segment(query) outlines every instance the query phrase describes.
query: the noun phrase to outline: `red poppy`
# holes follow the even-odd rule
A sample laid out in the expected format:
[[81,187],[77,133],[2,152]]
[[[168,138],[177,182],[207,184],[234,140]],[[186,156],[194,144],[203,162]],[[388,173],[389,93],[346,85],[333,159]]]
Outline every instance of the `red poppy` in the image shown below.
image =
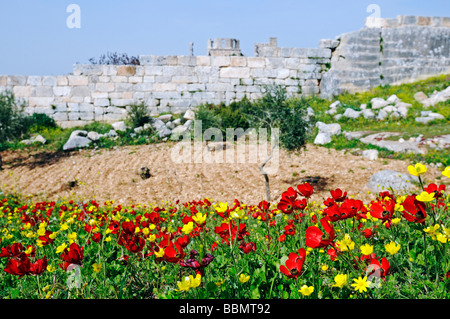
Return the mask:
[[145,245],[145,239],[139,236],[135,235],[131,236],[128,236],[128,239],[126,240],[124,244],[125,248],[131,252],[136,253],[138,253],[143,250],[143,249]]
[[431,182],[428,186],[423,189],[430,194],[433,193],[435,194],[434,198],[439,198],[443,196],[443,192],[445,192],[446,187],[445,185],[441,185],[437,186],[436,184],[432,183]]
[[247,254],[252,251],[256,251],[256,244],[253,242],[249,242],[247,243],[241,243],[239,247],[245,254]]
[[327,254],[330,256],[330,260],[333,261],[337,259],[338,258],[338,254],[339,250],[332,248],[331,248],[327,250]]
[[102,238],[102,234],[101,234],[97,232],[97,233],[92,234],[91,237],[92,241],[97,242],[95,243],[99,243],[100,242]]
[[289,235],[291,236],[295,235],[296,231],[296,228],[294,224],[293,226],[293,222],[291,222],[283,228],[285,229],[284,233],[285,235]]
[[59,265],[62,269],[67,270],[67,267],[71,264],[76,264],[82,266],[82,261],[84,258],[84,248],[80,246],[76,243],[72,243],[69,248],[70,249],[66,248],[63,252],[60,257],[65,263],[64,264],[64,268],[60,263]]
[[389,198],[390,199],[374,202],[373,202],[370,208],[370,212],[371,216],[381,220],[384,222],[387,221],[391,222],[390,221],[393,216],[395,208],[395,202],[393,199]]
[[374,235],[374,231],[372,229],[368,228],[366,229],[365,229],[362,231],[361,232],[364,236],[366,239],[370,238]]
[[29,272],[31,264],[30,260],[25,256],[21,256],[21,258],[11,258],[8,262],[4,271],[13,275],[19,276],[19,278],[21,278]]
[[164,259],[168,262],[176,264],[177,263],[182,259],[184,258],[186,254],[184,252],[182,247],[176,242],[175,245],[171,243],[168,247],[165,248],[164,253]]
[[294,210],[294,206],[295,206],[294,202],[295,201],[288,197],[282,197],[277,205],[277,209],[281,210],[283,213],[287,214],[291,214]]
[[47,259],[45,255],[42,259],[39,259],[35,261],[35,262],[31,264],[29,269],[29,273],[33,275],[39,275],[43,273],[46,270],[47,266]]
[[293,252],[288,255],[288,259],[286,260],[285,265],[280,265],[280,271],[284,274],[289,278],[291,278],[295,279],[299,276],[301,275],[302,271],[303,264],[305,260],[306,256],[306,252],[304,248],[300,248],[298,252],[298,254]]
[[311,226],[306,229],[306,246],[313,248],[321,248],[326,247],[331,244],[332,245],[335,237],[335,233],[334,228],[330,221],[326,216],[320,219],[321,226],[325,232],[322,232],[319,228],[315,226]]
[[384,280],[385,280],[385,277],[389,274],[390,270],[390,265],[388,261],[385,257],[383,257],[381,263],[381,265],[377,258],[372,258],[368,267],[366,271],[368,276],[376,276]]
[[20,243],[13,243],[12,245],[8,245],[5,247],[1,248],[0,257],[18,257],[23,251],[23,245]]
[[297,186],[298,193],[303,196],[307,198],[309,198],[313,193],[313,188],[308,182],[304,182],[306,183]]
[[46,230],[44,235],[43,236],[39,236],[38,238],[41,242],[42,246],[46,246],[53,243],[54,241],[54,239],[50,238],[50,235],[54,233],[53,232],[49,230]]
[[404,209],[401,213],[406,220],[413,223],[419,223],[424,224],[427,215],[426,212],[426,207],[425,203],[422,202],[417,200],[414,195],[410,195],[403,201],[402,205]]
[[347,197],[347,192],[344,192],[339,188],[335,190],[330,190],[331,195],[334,201],[337,202],[343,202]]

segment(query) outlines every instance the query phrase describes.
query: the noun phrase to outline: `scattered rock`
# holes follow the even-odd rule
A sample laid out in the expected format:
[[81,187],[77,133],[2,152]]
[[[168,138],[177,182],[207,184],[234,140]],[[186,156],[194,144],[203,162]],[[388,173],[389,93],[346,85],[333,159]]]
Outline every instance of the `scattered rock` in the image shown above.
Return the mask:
[[[92,143],[91,139],[88,138],[80,135],[75,135],[73,134],[77,131],[74,131],[71,135],[67,142],[63,145],[63,150],[70,150],[87,147],[88,146]],[[87,136],[87,131],[86,134]]]
[[140,169],[139,167],[138,173],[142,180],[147,179],[151,177],[150,171],[148,167],[141,167]]
[[363,109],[362,112],[363,117],[367,119],[374,119],[376,116],[374,112],[372,110],[368,109]]
[[362,112],[361,111],[357,111],[351,108],[347,108],[343,114],[344,117],[356,119],[357,118],[360,116]]
[[390,104],[394,104],[401,101],[400,100],[395,94],[391,95],[386,101],[387,102]]
[[125,122],[123,121],[118,121],[120,122],[116,122],[112,124],[114,130],[117,131],[121,131],[125,132],[127,128]]
[[341,128],[340,124],[336,123],[328,124],[318,121],[315,126],[318,128],[320,134],[321,133],[325,133],[331,136],[335,135],[339,135],[341,132]]
[[439,92],[435,91],[430,97],[421,101],[424,107],[426,108],[436,105],[437,103],[447,101],[449,98],[450,100],[450,86],[445,89]]
[[87,135],[88,138],[93,141],[98,141],[101,137],[101,136],[98,132],[92,131],[90,131]]
[[181,124],[181,118],[178,118],[172,121],[172,123],[176,126],[182,125]]
[[173,115],[171,114],[165,114],[167,115],[162,115],[158,117],[158,119],[164,122],[165,123],[166,123],[172,120],[173,119]]
[[329,108],[331,109],[335,109],[340,106],[341,106],[341,102],[340,101],[336,101],[334,102],[331,104],[330,104]]
[[37,135],[29,139],[23,140],[19,143],[27,144],[25,145],[30,145],[37,142],[38,143],[44,144],[46,143],[46,139],[40,135]]
[[195,118],[195,112],[193,110],[189,109],[185,112],[185,113],[183,117],[184,119],[189,120],[194,120]]
[[367,186],[371,191],[375,192],[386,191],[391,189],[395,191],[408,191],[413,190],[414,186],[411,181],[417,181],[417,178],[411,175],[402,174],[402,173],[391,170],[384,170],[373,174],[368,183]]
[[372,109],[379,109],[384,107],[388,105],[390,103],[381,98],[376,97],[376,98],[371,99]]
[[372,161],[378,159],[378,153],[380,153],[376,150],[365,150],[361,152],[363,157],[368,159]]
[[421,103],[425,100],[429,98],[428,97],[424,92],[421,91],[414,94],[414,99],[419,102]]
[[331,142],[331,136],[329,134],[321,132],[319,132],[316,137],[314,141],[314,144],[323,145]]

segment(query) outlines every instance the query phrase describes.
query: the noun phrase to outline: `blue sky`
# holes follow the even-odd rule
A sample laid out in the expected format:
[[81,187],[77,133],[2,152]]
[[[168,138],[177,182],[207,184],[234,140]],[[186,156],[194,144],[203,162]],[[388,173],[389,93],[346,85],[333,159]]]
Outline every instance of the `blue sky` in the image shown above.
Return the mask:
[[[1,0],[0,5],[0,26],[1,34],[0,57],[0,74],[19,75],[62,75],[72,72],[73,63],[88,63],[89,58],[99,56],[109,51],[138,56],[142,54],[163,55],[189,55],[189,43],[194,42],[194,55],[205,55],[208,38],[227,37],[239,39],[243,55],[252,56],[254,43],[268,42],[269,37],[277,37],[279,47],[316,47],[321,38],[334,38],[340,34],[361,29],[365,20],[371,13],[366,11],[369,4],[379,5],[381,17],[393,18],[399,15],[450,16],[450,0],[361,0],[357,1],[315,0],[164,0],[157,1],[149,0]],[[77,4],[80,8],[81,28],[67,28],[66,20],[72,14],[65,11],[70,4]]]

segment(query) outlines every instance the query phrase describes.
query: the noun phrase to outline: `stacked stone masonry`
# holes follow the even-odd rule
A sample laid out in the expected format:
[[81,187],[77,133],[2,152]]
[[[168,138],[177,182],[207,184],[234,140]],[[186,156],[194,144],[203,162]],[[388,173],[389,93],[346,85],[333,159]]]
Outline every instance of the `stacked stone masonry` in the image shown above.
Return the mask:
[[128,105],[145,102],[153,114],[165,112],[179,113],[203,103],[227,103],[247,97],[251,100],[260,98],[263,94],[265,85],[283,85],[291,96],[318,94],[327,98],[345,91],[353,92],[366,90],[382,84],[410,81],[425,76],[450,72],[450,18],[430,17],[399,16],[395,19],[367,19],[364,29],[338,36],[335,40],[328,39],[320,40],[318,48],[278,48],[276,38],[271,38],[269,43],[255,44],[253,58],[240,54],[239,41],[235,39],[221,39],[209,40],[207,56],[164,56],[140,55],[140,66],[74,64],[73,74],[62,76],[0,76],[0,90],[11,90],[17,98],[23,99],[27,105],[25,109],[27,113],[45,113],[52,117],[63,127],[75,126],[94,121],[114,122],[126,118]]

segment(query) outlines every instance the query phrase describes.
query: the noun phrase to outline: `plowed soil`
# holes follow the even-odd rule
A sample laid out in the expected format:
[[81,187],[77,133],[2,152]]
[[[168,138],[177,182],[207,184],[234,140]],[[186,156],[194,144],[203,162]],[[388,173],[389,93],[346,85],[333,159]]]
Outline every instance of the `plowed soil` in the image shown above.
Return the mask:
[[[3,152],[3,169],[0,173],[1,187],[4,191],[13,191],[32,196],[34,200],[50,200],[67,199],[84,200],[95,199],[99,201],[114,200],[118,203],[157,203],[198,200],[206,197],[216,201],[225,201],[232,202],[235,198],[246,204],[257,204],[266,198],[264,178],[259,169],[259,163],[177,163],[172,159],[173,143],[122,147],[110,150],[83,150],[67,153],[29,153],[25,151]],[[278,172],[269,175],[272,202],[276,202],[288,187],[297,185],[306,180],[312,183],[315,191],[312,200],[321,201],[329,197],[329,190],[339,188],[366,202],[374,198],[374,194],[368,194],[367,183],[374,172],[386,169],[407,173],[408,162],[390,159],[380,159],[372,161],[345,151],[338,151],[314,145],[307,145],[305,150],[295,153],[279,150]],[[429,166],[426,176],[428,183],[441,173]],[[143,180],[138,173],[138,169],[145,166],[149,168],[151,177]],[[214,151],[218,154],[225,151]]]

